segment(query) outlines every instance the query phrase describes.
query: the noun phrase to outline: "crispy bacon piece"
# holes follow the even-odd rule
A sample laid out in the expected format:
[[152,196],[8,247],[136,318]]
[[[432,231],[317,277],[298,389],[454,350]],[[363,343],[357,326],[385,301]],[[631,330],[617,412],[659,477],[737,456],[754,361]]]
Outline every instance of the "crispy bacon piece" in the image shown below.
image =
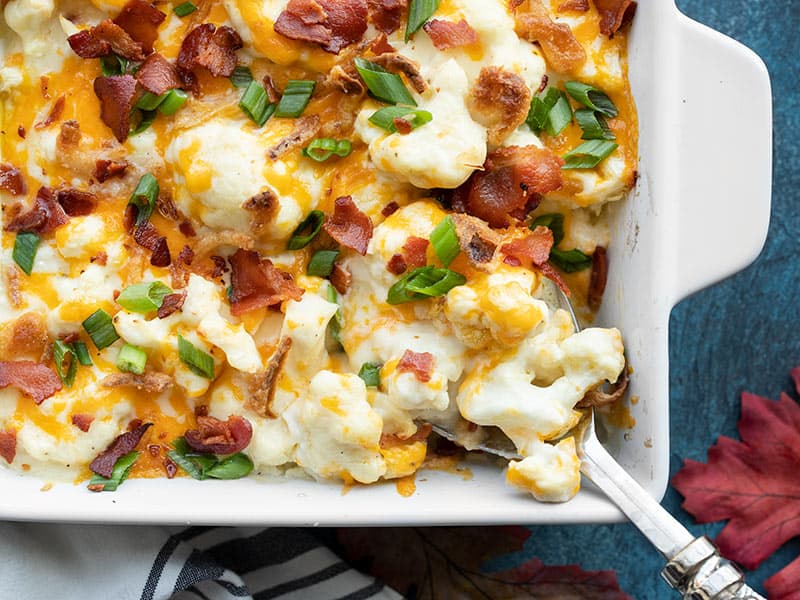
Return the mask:
[[34,129],[41,129],[46,128],[55,122],[59,120],[63,112],[65,105],[65,99],[64,95],[60,95],[53,104],[50,111],[44,121],[39,122],[34,125]]
[[497,247],[501,240],[501,236],[493,230],[483,221],[473,216],[453,212],[451,216],[459,242],[459,246],[473,266],[478,267],[490,262],[493,258]]
[[108,43],[111,50],[114,54],[129,60],[138,62],[144,60],[145,54],[142,44],[133,39],[122,27],[107,18],[92,29],[92,35],[99,39]]
[[488,129],[488,141],[491,146],[498,146],[512,132],[525,122],[531,103],[531,92],[524,80],[518,75],[500,67],[490,66],[481,69],[479,76],[471,90],[468,105],[473,118]]
[[365,255],[373,232],[373,226],[369,217],[358,209],[350,196],[343,196],[336,199],[333,214],[326,217],[323,227],[328,234],[340,244],[356,251],[361,255]]
[[529,41],[539,43],[549,66],[558,73],[567,73],[575,70],[586,62],[586,53],[568,25],[563,23],[556,23],[551,19],[548,11],[539,0],[530,0],[529,11],[516,14],[516,31],[519,36]]
[[321,122],[319,115],[307,115],[295,120],[294,128],[292,132],[286,136],[276,145],[267,150],[267,154],[272,161],[276,160],[291,149],[306,145],[306,143],[315,137],[320,128]]
[[426,81],[421,74],[419,66],[416,62],[398,53],[385,53],[374,58],[373,62],[381,66],[388,71],[396,74],[401,73],[406,76],[414,89],[420,94],[424,93],[428,86]]
[[607,281],[608,271],[608,261],[606,248],[602,246],[597,246],[593,254],[592,267],[587,299],[588,306],[593,310],[598,310],[601,304]]
[[130,116],[136,91],[136,79],[130,75],[118,75],[120,76],[99,77],[94,80],[94,90],[101,103],[101,119],[112,131],[117,140],[121,143],[127,139],[130,128]]
[[32,398],[37,405],[53,395],[62,388],[61,381],[56,373],[44,364],[26,360],[17,361],[0,361],[0,388],[4,388],[10,385],[15,387]]
[[75,120],[67,120],[62,123],[57,140],[57,147],[62,149],[65,148],[76,148],[80,142],[82,136],[79,123]]
[[90,464],[90,469],[97,474],[107,478],[111,477],[115,463],[119,458],[132,451],[133,451],[152,423],[146,423],[140,425],[129,431],[124,432],[115,438],[104,451],[99,454]]
[[173,377],[159,372],[147,372],[141,375],[119,372],[107,376],[100,382],[103,387],[133,387],[140,390],[152,393],[159,393],[173,385]]
[[144,62],[136,74],[136,78],[143,88],[149,92],[156,95],[160,95],[172,89],[179,87],[181,83],[178,74],[177,68],[159,53],[152,53]]
[[396,50],[388,41],[388,39],[385,33],[381,33],[373,39],[369,46],[371,52],[377,55],[396,52]]
[[549,228],[541,226],[537,226],[535,230],[522,237],[500,247],[501,252],[520,261],[520,263],[539,267],[544,264],[549,260],[550,251],[553,245],[553,233]]
[[229,77],[233,72],[237,64],[236,51],[243,47],[242,39],[235,30],[228,26],[215,27],[212,23],[205,23],[194,28],[184,39],[177,59],[177,68],[186,73],[191,73],[200,68],[206,68],[214,77]]
[[0,456],[5,459],[8,464],[12,463],[16,455],[16,450],[17,434],[16,430],[8,429],[4,431],[0,431]]
[[191,265],[194,259],[194,252],[189,245],[184,245],[184,246],[179,253],[178,257],[179,261],[188,266]]
[[133,233],[134,240],[141,246],[151,251],[150,263],[154,266],[163,267],[169,266],[171,262],[171,257],[166,237],[161,235],[153,224],[147,221],[136,227]]
[[14,357],[18,359],[29,359],[40,362],[46,362],[47,354],[49,352],[51,343],[45,320],[46,316],[37,312],[26,312],[15,319],[7,322],[0,326],[0,356]]
[[17,133],[18,135],[21,139],[25,139],[26,137],[26,130],[24,126],[23,125],[19,125],[17,129]]
[[558,5],[557,10],[559,12],[566,12],[570,11],[579,12],[587,12],[589,9],[589,0],[565,0]]
[[249,387],[250,395],[245,403],[246,407],[265,418],[276,418],[271,408],[274,397],[276,383],[289,351],[292,346],[292,338],[284,337],[280,341],[276,349],[270,358],[264,372],[256,376],[250,383]]
[[279,34],[291,39],[318,44],[327,52],[338,54],[343,48],[360,40],[367,29],[367,0],[350,0],[346,3],[339,0],[290,0],[275,22],[274,29]]
[[630,21],[633,17],[636,9],[636,2],[629,0],[593,0],[600,16],[600,32],[610,37],[621,28],[623,24]]
[[431,378],[435,361],[434,356],[429,352],[418,353],[408,349],[404,353],[397,365],[397,371],[404,372],[412,372],[418,381],[425,383],[429,382]]
[[68,37],[68,43],[76,54],[82,58],[97,58],[108,55],[111,51],[111,46],[107,41],[100,39],[94,35],[93,29],[85,29]]
[[432,19],[423,25],[424,29],[437,49],[444,50],[472,44],[478,42],[478,35],[466,20],[462,19],[458,22],[449,21],[438,19]]
[[368,16],[369,20],[378,30],[387,35],[392,33],[398,29],[402,21],[403,13],[407,5],[407,0],[367,0],[368,6]]
[[606,406],[614,403],[620,400],[625,394],[629,385],[630,374],[628,365],[626,361],[617,381],[613,384],[611,393],[606,393],[598,389],[588,391],[580,401],[576,404],[575,408],[585,408]]
[[113,21],[129,34],[132,39],[141,44],[145,54],[153,51],[153,44],[158,37],[158,27],[165,20],[166,15],[160,11],[150,2],[142,0],[130,0],[123,8],[119,15]]
[[339,294],[345,295],[348,291],[352,281],[352,274],[338,263],[334,263],[332,272],[328,279]]
[[184,289],[180,292],[169,294],[163,298],[162,305],[158,308],[157,315],[159,319],[166,318],[181,308],[185,301],[187,294]]
[[97,204],[97,197],[92,193],[69,188],[57,191],[57,201],[67,215],[71,217],[90,215],[94,210]]
[[210,258],[214,264],[214,268],[212,272],[212,278],[219,278],[225,273],[229,271],[224,257],[216,255],[212,255]]
[[12,165],[7,163],[0,163],[0,189],[4,190],[14,196],[22,195],[27,192],[27,187],[21,171]]
[[53,231],[58,227],[68,222],[69,218],[57,200],[55,192],[51,188],[41,187],[37,193],[35,204],[30,210],[17,216],[5,227],[6,231],[16,232],[21,231],[27,231],[39,233],[48,233]]
[[239,248],[229,259],[232,270],[231,277],[231,313],[237,316],[260,308],[278,305],[288,299],[299,300],[303,293],[302,289],[295,285],[291,276],[277,269],[270,260],[261,258],[257,252]]
[[251,197],[242,204],[242,208],[251,214],[250,225],[252,231],[257,234],[264,230],[276,217],[280,209],[280,203],[277,194],[269,188]]
[[84,414],[72,414],[71,417],[71,423],[79,429],[84,432],[88,432],[89,429],[94,419],[94,415]]
[[408,266],[404,258],[401,254],[394,254],[387,263],[386,267],[389,272],[395,275],[400,275],[406,272]]
[[362,95],[366,90],[362,81],[358,75],[353,64],[345,65],[335,65],[330,71],[324,83],[325,87],[332,87],[340,91],[345,94],[354,95]]
[[249,421],[243,417],[231,414],[225,422],[210,416],[197,416],[198,429],[186,431],[184,437],[188,445],[197,452],[210,453],[218,455],[227,455],[242,451],[250,443],[252,436],[252,427]]
[[544,194],[561,187],[563,160],[548,149],[531,146],[512,146],[499,149],[488,156],[484,171],[476,171],[464,186],[456,191],[453,200],[453,209],[484,219],[493,227],[504,227],[509,225],[509,215],[526,207],[534,194]]
[[410,236],[402,247],[403,251],[403,256],[409,268],[415,268],[425,266],[427,262],[427,250],[429,243],[427,239],[414,236]]
[[398,117],[393,118],[393,123],[397,131],[401,135],[407,135],[411,133],[412,129],[411,125],[406,119]]
[[548,262],[539,266],[538,268],[542,273],[544,275],[558,285],[558,286],[568,298],[571,294],[571,291],[557,270]]
[[100,159],[95,162],[95,169],[93,175],[98,182],[102,183],[111,178],[123,176],[128,166],[128,163],[124,161],[119,162],[112,160]]
[[387,218],[396,212],[399,208],[399,204],[394,201],[390,201],[381,211],[382,215]]

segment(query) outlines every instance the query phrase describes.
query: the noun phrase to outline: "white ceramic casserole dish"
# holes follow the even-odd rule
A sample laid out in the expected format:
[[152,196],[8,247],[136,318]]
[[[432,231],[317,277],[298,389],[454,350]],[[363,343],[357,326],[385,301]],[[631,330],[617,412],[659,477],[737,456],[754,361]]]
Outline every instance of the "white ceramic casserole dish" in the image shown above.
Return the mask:
[[[621,463],[654,497],[661,498],[667,485],[669,461],[668,374],[668,322],[670,309],[679,299],[748,265],[762,248],[768,227],[771,185],[771,96],[767,70],[759,58],[745,47],[681,15],[670,0],[645,0],[639,4],[630,39],[630,76],[640,122],[640,178],[632,197],[617,205],[612,221],[611,272],[599,324],[617,326],[623,333],[629,359],[635,370],[631,393],[640,400],[630,408],[637,425],[627,432],[611,431],[606,444]],[[577,497],[566,504],[542,504],[507,485],[498,467],[471,465],[472,479],[437,470],[418,473],[416,494],[403,498],[392,483],[357,487],[344,494],[341,484],[285,479],[198,482],[191,479],[129,480],[117,494],[89,494],[84,485],[58,484],[43,492],[41,480],[0,468],[0,518],[83,522],[332,525],[553,523],[604,522],[622,519],[617,509],[587,483]],[[709,248],[725,248],[710,260],[697,260]],[[748,126],[743,129],[728,126],[748,114]]]

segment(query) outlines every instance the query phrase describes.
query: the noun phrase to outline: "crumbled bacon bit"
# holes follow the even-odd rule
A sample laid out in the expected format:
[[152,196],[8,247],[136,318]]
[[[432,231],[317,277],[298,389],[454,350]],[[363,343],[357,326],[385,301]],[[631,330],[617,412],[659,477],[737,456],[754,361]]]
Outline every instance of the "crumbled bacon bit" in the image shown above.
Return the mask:
[[45,363],[49,359],[47,355],[51,348],[51,342],[44,315],[34,312],[26,312],[15,319],[5,323],[0,328],[0,355],[22,359],[31,359],[35,361]]
[[496,66],[481,68],[479,76],[470,92],[469,103],[470,112],[475,120],[488,129],[488,141],[491,146],[497,146],[512,132],[525,122],[531,105],[531,93],[526,83],[519,75]]
[[16,232],[21,231],[27,231],[39,233],[48,233],[53,231],[58,227],[68,222],[69,218],[57,201],[55,192],[50,188],[42,187],[38,190],[34,206],[26,212],[18,215],[5,227],[6,231]]
[[607,281],[608,271],[608,261],[606,248],[602,246],[596,246],[593,256],[591,275],[587,298],[587,304],[593,310],[598,310],[601,304]]
[[542,273],[542,274],[553,281],[564,293],[568,298],[571,294],[571,291],[557,270],[548,262],[537,267]]
[[184,245],[184,246],[179,253],[178,258],[182,263],[188,266],[192,264],[194,257],[194,252],[189,245]]
[[61,380],[56,373],[44,364],[26,360],[17,361],[0,361],[0,388],[4,388],[10,385],[15,387],[32,398],[37,405],[53,395],[62,388]]
[[112,52],[119,56],[132,61],[138,62],[144,60],[145,54],[142,44],[133,39],[130,34],[117,24],[107,18],[92,29],[92,35],[99,39],[107,42]]
[[169,457],[165,457],[163,463],[163,464],[167,478],[170,479],[174,478],[177,473],[177,466]]
[[220,277],[229,270],[227,266],[225,258],[217,255],[213,255],[209,257],[214,264],[214,268],[211,274],[213,278],[218,278]]
[[46,128],[55,122],[59,120],[63,112],[65,105],[65,99],[64,95],[60,95],[53,104],[50,111],[44,121],[39,122],[34,125],[34,129],[41,129]]
[[90,263],[95,263],[102,266],[106,265],[108,260],[108,256],[106,252],[100,251],[94,256],[90,258]]
[[227,26],[216,27],[212,24],[206,23],[194,28],[184,39],[177,59],[177,65],[179,70],[185,73],[192,73],[199,68],[206,68],[214,77],[229,77],[233,72],[237,64],[237,58],[236,51],[243,47],[241,38],[235,30]]
[[117,140],[121,143],[128,138],[130,127],[130,116],[136,91],[137,80],[129,75],[118,75],[120,76],[99,77],[94,80],[94,90],[101,103],[101,119],[112,131]]
[[333,215],[327,216],[323,227],[330,236],[340,244],[356,251],[361,255],[365,255],[373,232],[373,226],[369,217],[358,209],[350,196],[344,196],[336,199]]
[[587,12],[589,9],[589,0],[565,0],[559,4],[557,8],[557,12],[567,12],[571,11],[578,12]]
[[382,209],[381,213],[384,217],[388,217],[395,213],[399,209],[399,205],[396,201],[392,201]]
[[243,417],[236,415],[230,415],[226,422],[210,416],[197,416],[197,429],[186,431],[184,437],[189,447],[198,452],[210,453],[218,455],[224,455],[233,454],[241,451],[248,446],[252,437],[252,427],[249,421]]
[[69,333],[60,335],[59,337],[65,344],[70,344],[74,343],[80,339],[79,333],[75,332],[71,332]]
[[393,123],[397,132],[402,135],[406,135],[410,134],[413,129],[409,121],[400,117],[396,117],[393,119]]
[[371,52],[377,55],[396,52],[396,50],[388,41],[388,39],[385,33],[381,33],[373,39],[369,46]]
[[160,455],[161,451],[161,445],[159,444],[150,444],[146,447],[150,455],[154,457],[158,457]]
[[405,260],[401,254],[394,254],[387,263],[386,267],[389,272],[395,275],[400,275],[406,272],[408,267]]
[[472,216],[454,212],[451,216],[459,242],[459,246],[473,266],[478,267],[492,261],[496,249],[501,239],[500,235],[489,227],[484,221]]
[[540,93],[545,90],[548,84],[549,80],[549,78],[547,74],[543,74],[541,79],[540,84],[536,91],[536,93]]
[[94,210],[97,204],[97,199],[95,195],[89,192],[69,188],[57,191],[57,201],[67,215],[71,217],[90,215]]
[[427,352],[419,353],[406,349],[404,353],[397,365],[397,371],[402,372],[412,372],[418,381],[425,383],[429,382],[432,376],[435,359],[433,355]]
[[529,264],[536,267],[539,267],[548,261],[553,242],[553,233],[549,228],[541,226],[537,226],[535,230],[529,233],[524,236],[504,245],[500,247],[501,252],[510,257],[513,257],[525,264]]
[[136,74],[136,79],[146,91],[156,95],[160,95],[172,89],[179,87],[181,82],[178,76],[177,68],[159,53],[153,53],[144,62]]
[[204,404],[199,404],[195,407],[194,412],[195,416],[208,416],[208,405]]
[[129,422],[127,427],[129,431],[132,431],[138,428],[142,425],[143,421],[139,418],[135,418],[130,421]]
[[0,455],[5,459],[8,464],[12,463],[16,455],[16,450],[17,434],[16,430],[8,429],[4,431],[0,431]]
[[600,16],[600,32],[610,37],[626,23],[630,21],[633,17],[636,9],[636,2],[629,0],[593,0]]
[[626,362],[617,380],[613,385],[611,393],[606,393],[598,389],[589,390],[579,402],[574,406],[577,408],[586,408],[607,406],[613,404],[622,399],[628,389],[630,377],[630,372],[628,363]]
[[366,90],[362,81],[356,70],[353,63],[349,63],[343,67],[342,65],[336,65],[330,70],[326,79],[323,85],[327,88],[331,86],[345,94],[352,95],[362,95]]
[[251,380],[249,387],[250,395],[246,401],[246,407],[264,418],[276,418],[271,408],[274,397],[276,383],[289,351],[292,346],[292,338],[285,337],[280,340],[276,349],[270,358],[264,372]]
[[119,162],[114,160],[98,159],[95,164],[95,169],[93,175],[98,182],[102,183],[111,178],[123,176],[128,166],[128,163],[124,161]]
[[414,236],[410,236],[402,247],[403,255],[408,266],[412,269],[425,266],[427,262],[427,250],[429,243],[427,239]]
[[94,419],[94,416],[89,414],[72,414],[71,417],[71,423],[79,429],[84,432],[88,432],[91,425]]
[[160,11],[150,2],[142,0],[129,0],[114,21],[118,25],[128,33],[135,41],[139,42],[146,53],[152,52],[154,43],[158,37],[158,26],[165,20],[166,15]]
[[111,47],[108,42],[95,36],[92,29],[85,29],[68,37],[68,42],[74,52],[82,58],[97,58],[108,55],[111,51]]
[[62,123],[57,140],[57,147],[62,148],[73,148],[78,146],[82,137],[78,121],[74,120],[67,120]]
[[232,270],[231,277],[231,313],[237,316],[256,309],[278,305],[288,299],[299,300],[303,293],[303,289],[294,284],[292,276],[277,269],[270,260],[261,258],[257,252],[239,248],[229,259]]
[[49,77],[43,74],[40,78],[40,92],[44,100],[50,100],[49,87]]
[[369,20],[379,31],[386,35],[391,34],[399,28],[402,20],[403,12],[407,4],[407,0],[367,0]]
[[321,122],[319,115],[307,115],[295,120],[294,129],[277,144],[269,149],[267,153],[270,159],[274,161],[290,150],[297,147],[303,146],[308,142],[315,137],[320,128]]
[[449,21],[438,19],[432,19],[425,23],[423,27],[436,48],[440,50],[444,50],[472,44],[478,42],[478,35],[466,20],[462,19],[456,23]]
[[162,305],[158,308],[157,315],[159,319],[166,318],[178,310],[182,307],[187,296],[186,290],[182,290],[181,292],[170,294],[163,298]]
[[280,203],[277,194],[271,190],[268,189],[253,196],[242,204],[242,208],[251,214],[250,227],[253,232],[257,234],[266,228],[270,222],[274,220],[280,209]]
[[367,0],[351,0],[344,2],[337,0],[289,0],[285,10],[281,12],[274,24],[274,31],[288,38],[318,44],[327,52],[338,54],[343,48],[360,40],[367,29]]
[[160,393],[174,384],[172,377],[163,373],[155,372],[147,372],[141,375],[119,372],[107,376],[100,382],[103,387],[133,387],[140,390],[152,393]]
[[564,23],[555,23],[540,0],[530,0],[528,12],[519,12],[516,16],[516,30],[518,35],[527,41],[538,42],[549,66],[557,72],[562,73],[572,72],[585,63],[587,54],[569,26]]
[[421,94],[425,92],[428,86],[427,82],[421,74],[419,66],[416,62],[398,53],[385,53],[374,58],[373,62],[379,65],[391,73],[402,74],[406,76],[414,89]]
[[179,232],[186,237],[196,237],[196,232],[193,226],[190,221],[184,219],[179,225]]
[[134,240],[141,246],[151,250],[151,255],[150,262],[153,266],[166,267],[170,265],[171,261],[171,257],[166,237],[161,235],[152,223],[147,221],[136,227],[133,234]]
[[348,291],[352,281],[352,276],[349,270],[343,267],[338,263],[334,263],[332,272],[328,279],[338,293],[344,295]]
[[140,425],[129,431],[124,432],[115,438],[104,451],[99,454],[90,464],[90,469],[97,474],[107,478],[111,477],[115,463],[121,457],[134,450],[145,433],[152,423],[146,423]]
[[17,129],[18,136],[22,139],[26,139],[26,130],[24,126],[20,125],[19,125]]
[[0,163],[0,189],[4,190],[14,196],[22,195],[27,192],[27,187],[21,171],[12,165],[7,163]]

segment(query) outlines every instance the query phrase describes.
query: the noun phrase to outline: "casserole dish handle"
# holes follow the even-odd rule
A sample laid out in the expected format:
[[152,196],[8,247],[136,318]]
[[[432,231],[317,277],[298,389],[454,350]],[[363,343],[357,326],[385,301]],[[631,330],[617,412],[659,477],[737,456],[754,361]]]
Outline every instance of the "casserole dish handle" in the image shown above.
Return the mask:
[[772,132],[771,96],[769,76],[763,61],[751,50],[730,38],[680,14],[676,46],[680,53],[674,102],[676,106],[677,146],[674,150],[677,172],[677,198],[678,209],[676,301],[681,299],[746,267],[754,261],[764,245],[769,223],[771,194]]

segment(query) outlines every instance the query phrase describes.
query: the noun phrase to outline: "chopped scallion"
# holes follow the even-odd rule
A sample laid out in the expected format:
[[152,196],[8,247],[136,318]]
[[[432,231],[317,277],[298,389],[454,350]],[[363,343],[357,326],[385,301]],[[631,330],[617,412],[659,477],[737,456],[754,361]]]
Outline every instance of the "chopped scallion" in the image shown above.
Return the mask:
[[78,360],[73,347],[62,340],[55,340],[53,347],[53,358],[55,365],[56,371],[65,387],[71,387],[74,381],[77,372]]
[[122,371],[129,372],[140,375],[144,373],[147,357],[146,353],[140,348],[131,344],[126,343],[121,349],[118,355],[116,363],[117,368]]
[[187,92],[179,89],[171,89],[162,96],[162,101],[158,107],[158,111],[167,116],[173,115],[176,112],[185,104],[188,98]]
[[151,126],[157,116],[157,112],[155,110],[151,111],[144,111],[136,110],[135,113],[138,113],[138,122],[130,129],[130,135],[136,135],[145,131]]
[[[341,346],[341,330],[344,324],[341,308],[340,306],[329,322],[328,326],[332,339]],[[326,291],[327,300],[330,302],[338,305],[338,295],[333,285],[329,285]]]
[[101,57],[101,67],[102,75],[107,77],[125,74],[127,72],[129,64],[127,60],[114,54],[112,54],[107,56]]
[[346,157],[352,152],[352,143],[348,140],[337,140],[330,138],[316,138],[307,147],[302,150],[303,155],[318,162],[323,162],[335,155],[341,157]]
[[90,481],[88,485],[89,489],[93,491],[106,491],[111,492],[116,490],[124,481],[127,477],[131,468],[141,454],[137,451],[132,451],[119,458],[114,465],[111,478],[106,478],[100,475],[95,474]]
[[433,117],[431,113],[427,111],[410,107],[400,106],[392,106],[379,109],[369,117],[369,121],[375,125],[391,133],[396,133],[398,130],[394,119],[401,119],[407,122],[411,129],[415,129],[431,121]]
[[561,169],[586,169],[595,167],[618,147],[617,143],[605,140],[588,140],[564,155],[565,163]]
[[394,305],[434,297],[444,296],[453,288],[465,284],[467,279],[461,274],[444,268],[437,268],[432,266],[418,267],[403,277],[390,288],[388,292],[387,302]]
[[539,226],[543,226],[549,228],[553,234],[553,247],[557,246],[564,239],[564,215],[560,213],[551,213],[541,215],[534,219],[529,226],[531,230],[535,230]]
[[150,92],[145,92],[136,104],[136,107],[145,111],[155,111],[162,102],[164,98],[164,95],[156,95]]
[[307,274],[310,276],[327,277],[332,273],[334,263],[340,252],[337,250],[318,250],[313,256],[309,262],[307,269]]
[[608,126],[607,122],[601,114],[589,109],[580,109],[575,112],[575,118],[583,133],[581,139],[588,140],[597,139],[614,140],[615,136]]
[[172,441],[173,449],[167,452],[167,456],[193,478],[199,480],[211,478],[230,480],[245,477],[253,470],[254,466],[250,458],[246,455],[240,452],[227,457],[222,460],[211,454],[196,452],[190,448],[183,437]]
[[583,270],[592,266],[592,257],[587,255],[578,249],[574,249],[567,251],[560,250],[553,248],[550,254],[550,261],[566,273],[571,273]]
[[438,8],[439,0],[411,0],[408,16],[408,21],[405,32],[405,40],[407,43],[410,38],[424,23],[428,21]]
[[447,268],[460,252],[460,246],[459,241],[452,218],[448,215],[434,228],[430,235],[430,242],[437,256],[444,266]]
[[244,65],[240,65],[235,68],[229,79],[234,87],[241,88],[247,88],[253,80],[253,75],[249,67]]
[[371,94],[377,99],[390,104],[403,104],[417,106],[416,102],[399,76],[389,72],[379,65],[362,58],[356,58],[354,62],[358,72]]
[[588,108],[601,113],[603,115],[610,118],[616,117],[618,113],[618,109],[606,94],[601,90],[590,85],[576,81],[570,81],[565,83],[564,87],[571,97]]
[[270,103],[266,91],[263,86],[254,80],[251,80],[246,89],[239,103],[239,107],[252,120],[260,127],[268,120],[275,110],[275,105]]
[[119,337],[114,327],[111,316],[102,309],[99,309],[82,322],[82,325],[98,350],[101,350],[113,344]]
[[376,363],[368,363],[363,363],[358,373],[358,377],[362,379],[367,387],[380,387],[380,375],[381,365]]
[[546,127],[550,111],[562,95],[560,91],[553,87],[548,87],[545,91],[533,97],[531,102],[531,106],[527,117],[526,122],[534,133],[538,133]]
[[213,380],[215,375],[215,367],[213,357],[209,354],[201,350],[178,334],[178,349],[180,358],[195,374]]
[[226,480],[230,480],[242,478],[248,475],[253,470],[254,466],[253,462],[246,454],[239,452],[223,459],[212,466],[205,471],[205,475],[212,478]]
[[22,231],[16,234],[12,255],[13,259],[26,275],[31,275],[36,255],[41,239],[36,233]]
[[292,118],[296,118],[302,115],[310,100],[315,87],[315,82],[310,80],[289,80],[275,111],[275,117]]
[[153,211],[160,191],[158,182],[152,174],[146,173],[140,179],[128,203],[135,205],[138,209],[136,224],[138,226],[148,221]]
[[560,134],[572,120],[572,110],[568,100],[563,92],[559,92],[556,102],[549,112],[547,117],[546,128],[547,132],[552,136],[556,136]]
[[84,366],[90,366],[94,364],[89,354],[88,349],[85,343],[81,341],[77,341],[73,344],[75,351],[76,355],[79,363]]
[[289,250],[298,250],[303,248],[309,244],[319,233],[324,222],[325,216],[323,212],[319,210],[313,210],[297,227],[294,231],[289,241],[287,246]]
[[161,307],[164,297],[174,292],[169,287],[159,281],[135,284],[127,287],[121,292],[116,301],[121,306],[130,312],[145,313],[154,311]]
[[173,8],[173,13],[179,17],[184,17],[199,9],[198,7],[191,2],[186,1]]

